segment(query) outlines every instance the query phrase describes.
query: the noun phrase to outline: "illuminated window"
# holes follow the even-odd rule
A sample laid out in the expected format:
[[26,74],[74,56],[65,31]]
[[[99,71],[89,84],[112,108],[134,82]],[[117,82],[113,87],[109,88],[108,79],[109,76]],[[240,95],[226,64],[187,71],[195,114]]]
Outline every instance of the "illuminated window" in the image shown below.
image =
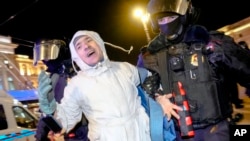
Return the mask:
[[8,82],[9,90],[15,90],[15,87],[14,82],[12,78],[13,77],[8,77]]

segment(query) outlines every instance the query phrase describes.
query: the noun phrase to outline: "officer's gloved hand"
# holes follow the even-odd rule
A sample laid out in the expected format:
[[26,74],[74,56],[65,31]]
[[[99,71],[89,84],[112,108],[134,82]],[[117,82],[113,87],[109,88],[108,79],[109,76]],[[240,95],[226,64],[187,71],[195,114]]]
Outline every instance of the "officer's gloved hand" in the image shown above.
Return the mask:
[[56,102],[54,97],[54,93],[52,85],[52,80],[49,76],[49,75],[44,72],[46,71],[43,71],[39,74],[38,79],[38,97],[41,111],[46,114],[53,114],[56,109]]
[[144,81],[142,85],[143,88],[146,92],[148,94],[153,98],[155,98],[155,94],[158,93],[158,94],[162,94],[163,93],[159,90],[160,84],[160,77],[158,73],[153,73],[152,76],[147,77]]

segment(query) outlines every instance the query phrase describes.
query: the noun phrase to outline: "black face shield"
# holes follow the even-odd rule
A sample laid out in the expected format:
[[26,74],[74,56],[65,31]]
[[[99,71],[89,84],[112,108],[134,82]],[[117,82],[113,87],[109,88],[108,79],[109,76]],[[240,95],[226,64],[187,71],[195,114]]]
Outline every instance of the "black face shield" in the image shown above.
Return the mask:
[[[173,40],[181,34],[183,29],[181,28],[183,28],[182,25],[183,27],[182,23],[183,23],[181,18],[182,18],[181,16],[176,14],[178,17],[174,20],[168,23],[162,24],[158,24],[159,28],[161,34],[164,35],[167,39],[172,40]],[[161,17],[157,18],[158,19]]]

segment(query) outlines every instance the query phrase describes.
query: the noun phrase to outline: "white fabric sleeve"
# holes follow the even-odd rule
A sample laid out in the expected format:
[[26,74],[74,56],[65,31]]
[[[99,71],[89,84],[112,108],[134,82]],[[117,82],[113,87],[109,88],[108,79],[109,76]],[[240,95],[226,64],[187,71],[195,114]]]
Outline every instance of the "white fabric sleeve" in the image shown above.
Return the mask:
[[137,87],[140,83],[139,71],[138,71],[137,67],[134,66],[130,64],[129,65],[131,72],[132,80]]
[[59,120],[63,127],[66,131],[67,133],[72,129],[73,129],[76,124],[81,120],[82,116],[82,110],[80,105],[77,99],[78,99],[78,95],[77,88],[68,85],[67,87],[66,85],[64,92],[64,96],[62,100],[61,99],[61,104],[58,104],[57,107],[57,114],[56,118]]

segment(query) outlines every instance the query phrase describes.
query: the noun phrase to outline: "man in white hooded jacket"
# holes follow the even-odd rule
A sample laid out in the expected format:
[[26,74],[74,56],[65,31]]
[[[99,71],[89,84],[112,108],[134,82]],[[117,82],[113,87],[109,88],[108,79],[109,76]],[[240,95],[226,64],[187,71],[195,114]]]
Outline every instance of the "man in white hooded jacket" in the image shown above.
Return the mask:
[[110,61],[105,50],[104,42],[101,38],[98,33],[92,31],[82,30],[75,33],[70,43],[70,50],[72,59],[80,69],[76,75],[69,82],[64,91],[64,96],[60,104],[57,105],[57,118],[61,123],[63,128],[62,132],[69,132],[81,119],[82,113],[84,113],[89,122],[88,126],[89,126],[88,138],[92,141],[150,141],[149,123],[149,119],[139,97],[137,87],[140,83],[138,71],[136,67],[126,62],[120,62]]

